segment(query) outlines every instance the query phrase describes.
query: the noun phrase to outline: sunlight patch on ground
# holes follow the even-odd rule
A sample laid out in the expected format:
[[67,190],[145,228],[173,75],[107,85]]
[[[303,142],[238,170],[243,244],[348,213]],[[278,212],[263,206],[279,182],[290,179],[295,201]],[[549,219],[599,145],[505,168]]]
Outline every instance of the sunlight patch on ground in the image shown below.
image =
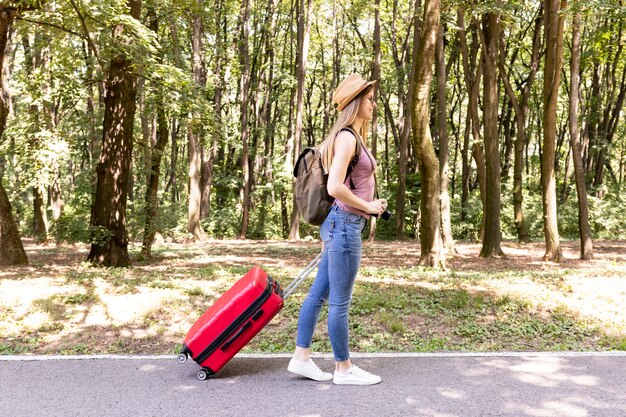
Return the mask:
[[484,361],[482,363],[485,367],[509,370],[520,381],[535,386],[548,388],[553,387],[557,387],[561,384],[567,382],[572,382],[578,385],[590,387],[600,385],[600,381],[596,377],[582,374],[575,375],[576,369],[571,367],[567,358],[557,357],[523,357],[521,363],[516,364],[511,366],[507,361],[500,359]]

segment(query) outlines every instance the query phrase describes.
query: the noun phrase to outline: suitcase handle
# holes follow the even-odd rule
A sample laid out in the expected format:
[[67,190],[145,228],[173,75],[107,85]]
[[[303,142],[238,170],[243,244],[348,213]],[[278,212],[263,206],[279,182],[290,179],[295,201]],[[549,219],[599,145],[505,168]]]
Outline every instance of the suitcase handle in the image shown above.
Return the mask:
[[290,296],[293,292],[307,277],[318,265],[321,259],[323,252],[316,256],[300,274],[300,275],[293,280],[284,290],[283,295],[283,300]]
[[240,327],[242,328],[228,340],[224,343],[224,345],[220,348],[222,351],[226,351],[235,340],[243,334],[246,330],[252,326],[252,322],[247,322],[244,326]]

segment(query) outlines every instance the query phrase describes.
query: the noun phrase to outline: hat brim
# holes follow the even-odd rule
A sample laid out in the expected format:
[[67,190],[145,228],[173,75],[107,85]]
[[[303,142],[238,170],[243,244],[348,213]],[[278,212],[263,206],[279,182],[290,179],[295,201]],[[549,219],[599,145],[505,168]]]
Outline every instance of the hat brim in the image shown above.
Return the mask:
[[353,100],[362,92],[367,88],[377,82],[378,81],[374,80],[372,81],[368,81],[361,86],[357,89],[349,96],[344,99],[337,107],[337,111],[341,111]]

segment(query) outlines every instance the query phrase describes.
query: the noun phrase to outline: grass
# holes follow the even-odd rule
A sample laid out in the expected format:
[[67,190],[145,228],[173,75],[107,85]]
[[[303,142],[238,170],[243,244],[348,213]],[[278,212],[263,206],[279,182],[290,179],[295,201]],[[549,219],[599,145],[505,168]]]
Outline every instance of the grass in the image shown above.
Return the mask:
[[[626,241],[597,246],[596,260],[588,262],[576,261],[574,243],[566,247],[566,260],[560,265],[539,262],[541,248],[538,244],[523,246],[507,244],[508,257],[489,260],[477,258],[479,247],[473,244],[458,244],[459,253],[448,259],[449,270],[439,271],[417,266],[418,247],[416,242],[387,243],[366,246],[361,270],[354,291],[350,320],[351,350],[363,352],[493,351],[569,351],[626,350]],[[169,354],[178,351],[188,329],[198,316],[252,266],[259,265],[285,286],[319,250],[319,244],[312,242],[300,243],[237,241],[215,242],[190,246],[168,244],[156,249],[152,261],[140,259],[137,246],[132,249],[133,268],[94,268],[84,262],[88,248],[63,246],[48,249],[26,244],[31,266],[0,269],[0,354],[77,354],[94,353]],[[282,311],[243,351],[248,352],[290,352],[293,348],[299,309],[311,282],[310,278],[287,300]],[[331,351],[326,329],[327,312],[323,309],[313,343],[313,350],[325,352]]]

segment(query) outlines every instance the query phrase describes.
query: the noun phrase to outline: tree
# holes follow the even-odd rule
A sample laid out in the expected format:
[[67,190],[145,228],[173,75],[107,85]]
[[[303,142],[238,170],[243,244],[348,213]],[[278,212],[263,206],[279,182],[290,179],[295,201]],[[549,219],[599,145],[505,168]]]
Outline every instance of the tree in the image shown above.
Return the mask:
[[516,139],[514,145],[514,170],[513,197],[514,221],[518,237],[519,243],[526,243],[530,242],[529,233],[526,224],[523,209],[523,183],[524,149],[527,141],[526,126],[529,107],[529,102],[532,90],[532,86],[539,66],[540,52],[539,50],[543,17],[543,7],[542,5],[535,19],[530,64],[530,70],[525,84],[521,93],[521,103],[513,88],[505,67],[505,54],[500,54],[499,64],[500,74],[506,90],[515,112],[516,130]]
[[46,174],[47,168],[42,156],[51,141],[51,137],[45,133],[52,132],[54,122],[52,117],[53,107],[44,97],[50,95],[50,87],[46,78],[39,75],[49,70],[50,62],[50,37],[39,28],[36,29],[33,42],[25,32],[22,36],[22,41],[25,57],[25,67],[28,78],[28,85],[33,97],[42,97],[31,102],[28,108],[27,117],[30,123],[27,130],[30,165],[37,168],[31,173],[33,185],[32,189],[34,214],[33,219],[33,229],[37,242],[44,244],[48,242],[49,221],[48,221],[44,194],[48,179]]
[[414,101],[412,111],[413,140],[416,151],[422,186],[420,206],[422,215],[421,216],[420,236],[421,252],[420,264],[435,267],[442,266],[445,262],[445,256],[443,252],[440,231],[440,219],[439,162],[433,145],[429,123],[430,119],[430,84],[433,73],[433,65],[437,40],[440,24],[440,16],[441,0],[426,0],[424,7],[423,29],[418,47],[417,58],[414,64],[416,69],[414,91]]
[[[129,237],[126,228],[126,208],[128,192],[128,186],[133,146],[133,131],[136,102],[137,83],[133,68],[133,61],[125,51],[131,41],[130,29],[126,23],[118,23],[113,29],[112,44],[116,53],[111,59],[106,79],[105,111],[104,115],[102,148],[97,170],[97,182],[95,199],[92,209],[90,226],[92,242],[88,260],[97,265],[122,267],[130,265],[128,250]],[[127,0],[127,11],[133,19],[139,19],[141,8],[141,0]]]
[[241,164],[243,174],[242,217],[241,228],[238,237],[245,240],[248,229],[250,210],[250,196],[252,185],[252,174],[250,168],[249,141],[250,132],[248,124],[248,106],[250,78],[250,59],[248,47],[248,42],[250,30],[250,0],[243,0],[240,10],[240,34],[238,42],[239,46],[239,61],[241,74],[240,79],[240,118],[242,147]]
[[[202,164],[202,146],[201,142],[203,134],[203,128],[200,114],[195,113],[189,126],[188,137],[189,183],[188,220],[189,241],[203,241],[205,236],[200,224],[200,220],[202,196],[201,182]],[[192,69],[193,77],[197,89],[202,92],[206,83],[206,71],[204,66],[203,45],[204,30],[202,20],[203,0],[193,0],[194,12],[192,16]]]
[[500,158],[498,128],[498,87],[497,76],[498,44],[500,33],[499,14],[492,12],[483,15],[482,22],[483,27],[480,34],[483,45],[483,107],[485,155],[486,163],[486,187],[484,221],[485,227],[484,231],[483,246],[479,255],[486,258],[502,255],[501,242],[500,213]]
[[[302,143],[302,129],[304,86],[307,68],[310,32],[312,0],[299,0],[297,31],[297,41],[298,47],[297,52],[296,75],[297,85],[296,114],[295,135],[294,142],[295,146],[294,155],[299,155]],[[291,225],[289,236],[289,240],[299,240],[299,214],[295,200],[295,193],[294,195]],[[307,1],[307,6],[305,9],[305,1]]]
[[[400,108],[402,116],[398,147],[398,186],[396,194],[396,217],[395,239],[404,239],[405,235],[405,226],[406,182],[409,169],[409,137],[411,134],[413,106],[415,98],[415,87],[417,66],[416,66],[419,42],[420,38],[420,25],[419,12],[421,5],[421,0],[415,0],[412,32],[413,36],[413,47],[411,51],[410,69],[409,74],[408,87],[405,106]],[[397,66],[401,66],[405,61],[397,57],[398,53],[396,49],[394,42],[394,60]],[[401,78],[398,82],[399,87],[398,96],[402,98],[404,87],[404,83]],[[397,0],[394,4],[394,8],[397,7]],[[402,52],[402,56],[409,54]],[[386,107],[390,115],[391,111]]]
[[544,0],[545,20],[545,31],[546,50],[544,63],[543,110],[543,148],[541,167],[541,175],[544,229],[546,251],[542,260],[561,262],[562,252],[558,228],[557,213],[556,188],[555,160],[556,156],[557,104],[562,62],[564,16],[560,13],[567,5],[567,0]]
[[579,213],[579,229],[581,246],[580,249],[580,258],[586,260],[593,259],[593,246],[591,230],[589,223],[589,210],[587,198],[587,193],[582,155],[582,147],[580,141],[580,134],[578,124],[579,71],[580,67],[580,52],[581,20],[580,11],[576,11],[573,18],[572,33],[572,47],[570,61],[570,89],[569,112],[569,124],[571,148],[574,164],[576,189],[577,189]]
[[[156,121],[157,125],[156,134],[156,141],[153,145],[152,140],[145,145],[150,147],[150,157],[147,177],[147,187],[145,196],[146,212],[146,216],[142,249],[142,255],[148,258],[151,258],[151,248],[157,232],[156,226],[159,213],[159,209],[158,192],[162,159],[164,151],[169,139],[169,127],[165,110],[165,105],[164,94],[158,94],[156,106]],[[149,10],[150,21],[149,22],[150,28],[156,33],[158,33],[158,20],[155,9],[151,7]]]
[[[0,176],[0,243],[0,265],[14,265],[27,264],[28,260],[21,241],[19,231],[13,217],[11,205],[3,185]],[[5,99],[8,95],[5,89],[6,84],[4,79],[5,73],[4,69],[6,47],[9,39],[9,31],[12,24],[15,19],[21,12],[38,8],[38,6],[30,4],[32,2],[24,1],[12,1],[8,2],[0,3],[0,144],[3,139],[8,113],[8,105]]]
[[[481,241],[484,233],[486,202],[486,170],[484,153],[480,141],[480,123],[478,115],[478,105],[480,81],[483,70],[482,59],[476,64],[470,61],[470,54],[474,61],[478,53],[479,42],[474,41],[471,53],[468,49],[465,31],[464,12],[461,7],[458,12],[459,40],[464,76],[468,97],[468,105],[465,130],[464,136],[462,178],[461,220],[466,218],[470,187],[470,162],[469,158],[470,146],[470,132],[472,137],[471,154],[475,161],[483,211],[479,236]],[[471,24],[472,33],[477,32],[476,25]]]
[[[381,37],[380,0],[375,0],[374,7],[375,7],[374,28],[374,58],[372,62],[371,80],[380,80],[381,52]],[[375,158],[377,157],[378,129],[378,115],[376,111],[373,116],[372,123],[371,150]],[[368,238],[368,242],[372,242],[375,240],[376,232],[376,217],[371,217],[370,222],[370,233]],[[374,84],[374,97],[376,97],[379,89],[379,83]],[[376,177],[376,188],[380,187],[377,175]]]
[[446,86],[447,74],[444,56],[444,44],[443,27],[440,27],[437,38],[436,55],[437,95],[437,119],[439,138],[440,182],[440,198],[442,222],[442,235],[444,247],[448,253],[454,252],[454,240],[452,235],[450,207],[450,198],[448,193],[449,181],[449,144],[447,126],[447,101]]

